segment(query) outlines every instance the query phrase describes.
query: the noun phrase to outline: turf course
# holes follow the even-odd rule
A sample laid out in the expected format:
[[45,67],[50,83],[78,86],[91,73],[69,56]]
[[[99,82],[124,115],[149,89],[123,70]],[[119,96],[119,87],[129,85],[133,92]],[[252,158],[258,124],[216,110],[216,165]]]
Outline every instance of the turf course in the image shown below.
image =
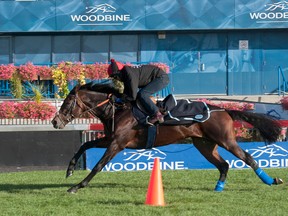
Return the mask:
[[225,190],[219,193],[213,191],[215,185],[218,178],[218,170],[208,170],[162,171],[164,191],[166,207],[153,207],[144,205],[150,175],[150,171],[128,172],[102,172],[95,177],[87,188],[79,190],[77,194],[68,194],[66,191],[69,187],[83,179],[87,175],[87,171],[76,171],[72,177],[65,179],[65,171],[44,171],[9,173],[0,173],[0,216],[29,215],[57,215],[62,216],[69,215],[81,215],[85,216],[94,215],[103,215],[108,216],[113,215],[136,215],[140,216],[151,215],[163,215],[167,216],[172,215],[206,215],[204,216],[231,215],[259,216],[288,215],[287,173],[288,169],[283,168],[281,169],[265,169],[266,172],[273,177],[279,177],[284,180],[284,184],[277,186],[268,186],[262,183],[256,176],[251,169],[239,170],[230,170]]

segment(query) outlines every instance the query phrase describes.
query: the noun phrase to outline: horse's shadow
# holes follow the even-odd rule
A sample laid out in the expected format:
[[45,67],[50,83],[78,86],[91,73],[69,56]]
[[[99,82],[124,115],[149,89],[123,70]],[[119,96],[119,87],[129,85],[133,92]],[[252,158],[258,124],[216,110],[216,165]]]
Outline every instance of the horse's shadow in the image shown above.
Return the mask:
[[[15,193],[15,192],[24,191],[42,190],[47,189],[62,189],[65,191],[72,186],[73,186],[73,183],[69,184],[68,183],[62,184],[64,183],[58,184],[54,184],[50,183],[52,184],[0,184],[0,192]],[[94,183],[94,184],[89,185],[87,189],[92,188],[96,189],[97,188],[125,188],[123,187],[127,188],[127,184],[115,183],[98,184]],[[139,188],[139,186],[137,185],[133,186],[136,188]],[[129,185],[129,188],[134,187],[132,186],[134,185]]]
[[55,188],[62,188],[72,186],[68,184],[0,184],[0,192],[15,193],[13,192],[21,191],[30,190],[28,191],[35,190],[39,190]]

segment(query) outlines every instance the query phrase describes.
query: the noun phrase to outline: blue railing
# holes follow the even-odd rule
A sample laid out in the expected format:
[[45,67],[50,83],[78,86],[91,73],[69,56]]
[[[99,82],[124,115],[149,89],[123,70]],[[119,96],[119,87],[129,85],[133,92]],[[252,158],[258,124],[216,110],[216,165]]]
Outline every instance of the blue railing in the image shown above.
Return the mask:
[[281,67],[279,65],[278,70],[278,95],[281,95],[281,92],[284,96],[285,95],[287,83],[286,78]]
[[10,84],[8,80],[1,80],[0,83],[0,96],[11,96]]

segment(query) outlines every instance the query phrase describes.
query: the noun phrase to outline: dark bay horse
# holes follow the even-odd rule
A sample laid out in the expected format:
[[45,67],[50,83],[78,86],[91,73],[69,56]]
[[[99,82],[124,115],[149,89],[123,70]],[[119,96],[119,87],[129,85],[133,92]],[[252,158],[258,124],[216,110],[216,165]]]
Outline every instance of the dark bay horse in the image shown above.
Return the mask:
[[[107,149],[102,157],[88,175],[78,184],[70,188],[67,192],[76,193],[78,189],[85,187],[98,172],[118,153],[126,148],[141,149],[145,148],[147,139],[147,126],[139,124],[133,115],[131,108],[131,104],[127,103],[122,107],[115,108],[115,104],[111,98],[111,93],[117,96],[118,92],[109,84],[95,84],[89,83],[82,86],[76,86],[69,94],[64,101],[59,111],[52,120],[53,128],[62,129],[70,122],[74,119],[89,114],[100,119],[104,126],[105,137],[84,143],[71,160],[67,169],[66,178],[72,175],[77,161],[84,152],[88,149],[96,147]],[[208,105],[211,111],[210,117],[207,121],[200,123],[194,122],[188,125],[167,126],[163,125],[159,125],[155,143],[155,147],[176,143],[186,138],[192,138],[194,145],[204,157],[220,171],[220,176],[214,191],[223,191],[229,167],[228,163],[219,155],[217,148],[219,146],[230,152],[243,161],[252,168],[258,177],[267,185],[278,184],[283,183],[280,178],[272,178],[261,169],[251,155],[240,148],[236,141],[233,122],[235,120],[241,120],[249,123],[258,129],[265,142],[270,143],[276,141],[280,134],[281,128],[278,122],[262,114],[241,111],[225,110],[215,106]]]

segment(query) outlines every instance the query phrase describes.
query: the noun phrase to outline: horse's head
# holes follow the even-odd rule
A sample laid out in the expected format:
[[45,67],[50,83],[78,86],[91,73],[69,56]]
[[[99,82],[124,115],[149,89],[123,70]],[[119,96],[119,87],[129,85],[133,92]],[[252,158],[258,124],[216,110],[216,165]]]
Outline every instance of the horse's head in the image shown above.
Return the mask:
[[81,114],[81,107],[77,105],[78,89],[79,91],[80,86],[76,86],[69,94],[65,99],[60,109],[56,114],[52,121],[53,127],[57,129],[62,129],[70,122]]
[[117,90],[110,83],[106,84],[96,84],[92,82],[82,86],[79,85],[74,88],[65,99],[59,111],[55,116],[52,121],[54,128],[58,129],[62,129],[71,121],[76,118],[84,117],[88,114],[92,115],[101,119],[106,119],[110,116],[112,107],[109,102],[110,100],[109,96],[111,93],[116,94]]
[[79,91],[79,87],[78,86],[73,89],[65,99],[62,104],[60,110],[56,114],[52,121],[53,127],[57,129],[62,129],[71,121],[76,118],[85,117],[90,114],[96,117],[101,117],[108,114],[103,111],[103,107],[106,108],[108,107],[103,104],[108,104],[109,100],[107,98],[107,94],[96,92],[84,90]]

